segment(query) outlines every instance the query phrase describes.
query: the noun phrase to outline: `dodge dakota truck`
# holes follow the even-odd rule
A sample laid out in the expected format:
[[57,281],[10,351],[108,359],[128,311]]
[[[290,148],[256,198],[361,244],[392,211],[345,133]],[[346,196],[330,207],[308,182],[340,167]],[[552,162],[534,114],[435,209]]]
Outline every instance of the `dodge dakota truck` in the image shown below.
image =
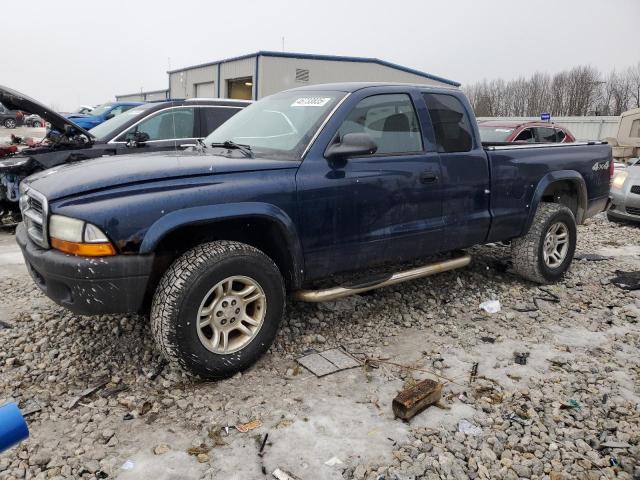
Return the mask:
[[[471,257],[462,250],[481,243],[510,242],[514,270],[527,280],[542,283],[558,281],[569,268],[577,243],[576,225],[607,208],[612,167],[610,146],[598,143],[539,145],[482,144],[470,105],[460,90],[419,85],[353,83],[307,86],[266,97],[233,116],[192,151],[112,157],[66,165],[40,172],[22,182],[20,202],[24,220],[15,234],[34,282],[55,302],[83,315],[128,312],[148,312],[155,340],[168,360],[202,378],[224,378],[250,366],[270,347],[284,312],[287,292],[303,302],[329,300],[468,265]],[[342,283],[334,279],[348,275],[350,280]],[[411,265],[398,270],[391,265]]]

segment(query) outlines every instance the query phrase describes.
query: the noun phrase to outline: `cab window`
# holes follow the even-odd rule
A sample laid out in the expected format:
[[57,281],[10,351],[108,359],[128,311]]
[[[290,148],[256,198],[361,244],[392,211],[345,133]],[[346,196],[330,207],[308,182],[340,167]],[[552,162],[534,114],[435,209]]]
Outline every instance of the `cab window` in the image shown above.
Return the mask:
[[383,94],[369,97],[360,101],[345,120],[338,131],[340,138],[349,133],[366,133],[377,145],[376,155],[410,153],[422,151],[422,137],[414,107],[408,94]]
[[435,139],[440,153],[466,152],[471,150],[473,146],[471,125],[468,118],[466,111],[462,103],[452,95],[424,93],[423,95],[429,112],[435,135]]
[[194,108],[177,108],[166,110],[144,120],[140,123],[130,129],[117,140],[121,141],[125,141],[134,137],[136,133],[140,132],[148,135],[148,141],[169,140],[175,139],[194,138]]

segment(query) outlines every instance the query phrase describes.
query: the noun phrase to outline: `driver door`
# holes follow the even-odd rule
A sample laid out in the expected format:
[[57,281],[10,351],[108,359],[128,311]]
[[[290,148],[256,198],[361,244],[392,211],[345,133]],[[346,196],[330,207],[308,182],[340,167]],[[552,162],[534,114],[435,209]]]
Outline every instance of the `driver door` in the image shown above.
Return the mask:
[[424,112],[423,100],[407,91],[366,96],[359,100],[342,121],[335,134],[334,141],[349,133],[366,133],[378,146],[376,154],[349,158],[342,161],[331,161],[319,155],[306,157],[298,171],[297,178],[302,243],[304,248],[306,269],[314,279],[342,271],[356,270],[387,262],[399,262],[438,251],[440,247],[440,229],[442,221],[442,205],[439,180],[441,176],[439,156],[436,152],[425,152],[423,134],[416,105]]

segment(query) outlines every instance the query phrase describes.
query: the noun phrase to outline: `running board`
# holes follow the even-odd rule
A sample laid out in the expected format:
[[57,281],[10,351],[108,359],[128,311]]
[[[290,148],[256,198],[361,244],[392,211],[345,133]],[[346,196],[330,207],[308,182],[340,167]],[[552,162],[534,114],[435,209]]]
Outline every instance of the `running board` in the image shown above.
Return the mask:
[[316,290],[300,290],[294,293],[294,297],[296,300],[315,303],[334,300],[345,297],[364,292],[401,283],[407,281],[433,275],[467,266],[471,260],[471,256],[467,254],[451,259],[438,262],[401,272],[394,273],[385,279],[374,282],[369,281],[364,283],[350,286],[340,286],[326,289]]

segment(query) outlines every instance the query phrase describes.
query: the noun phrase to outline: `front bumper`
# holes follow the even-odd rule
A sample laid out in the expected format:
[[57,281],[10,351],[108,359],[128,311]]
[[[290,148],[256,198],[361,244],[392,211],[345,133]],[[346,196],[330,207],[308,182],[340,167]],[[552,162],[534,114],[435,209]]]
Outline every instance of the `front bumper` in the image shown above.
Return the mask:
[[22,251],[28,271],[39,288],[52,300],[78,314],[89,315],[125,313],[135,313],[142,310],[154,259],[154,255],[123,255],[93,258],[73,256],[54,250],[48,250],[40,248],[28,238],[24,224],[20,223],[16,231],[16,240]]
[[628,186],[622,191],[612,189],[610,195],[611,203],[611,207],[608,211],[608,215],[618,219],[637,222],[640,222],[640,194],[631,193]]

